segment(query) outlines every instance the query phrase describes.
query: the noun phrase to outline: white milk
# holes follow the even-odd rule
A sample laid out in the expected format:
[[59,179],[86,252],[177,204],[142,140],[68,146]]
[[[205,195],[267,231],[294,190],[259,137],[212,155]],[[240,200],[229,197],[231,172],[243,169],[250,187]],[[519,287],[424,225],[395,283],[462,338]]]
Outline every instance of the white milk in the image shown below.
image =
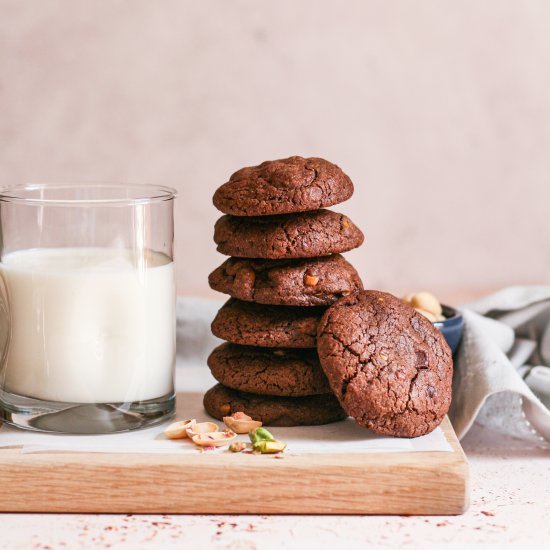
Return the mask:
[[[148,252],[148,266],[140,271],[140,256],[133,255],[131,251],[105,248],[55,248],[17,251],[4,256],[0,269],[8,294],[12,334],[7,359],[0,371],[0,384],[5,390],[19,395],[53,401],[88,403],[140,401],[161,397],[172,392],[175,360],[175,287],[174,264],[161,253]],[[0,312],[1,322],[6,323],[5,313]]]

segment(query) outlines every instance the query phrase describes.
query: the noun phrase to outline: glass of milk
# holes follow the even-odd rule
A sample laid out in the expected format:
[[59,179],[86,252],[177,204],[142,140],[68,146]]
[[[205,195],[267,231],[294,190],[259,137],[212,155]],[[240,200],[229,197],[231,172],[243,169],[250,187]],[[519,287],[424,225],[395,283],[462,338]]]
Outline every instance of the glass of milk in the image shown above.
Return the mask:
[[144,185],[89,183],[59,184],[28,184],[0,191],[0,420],[27,429],[67,433],[110,433],[148,426],[161,421],[173,414],[175,404],[174,385],[175,347],[175,278],[173,256],[173,205],[176,191],[169,188]]

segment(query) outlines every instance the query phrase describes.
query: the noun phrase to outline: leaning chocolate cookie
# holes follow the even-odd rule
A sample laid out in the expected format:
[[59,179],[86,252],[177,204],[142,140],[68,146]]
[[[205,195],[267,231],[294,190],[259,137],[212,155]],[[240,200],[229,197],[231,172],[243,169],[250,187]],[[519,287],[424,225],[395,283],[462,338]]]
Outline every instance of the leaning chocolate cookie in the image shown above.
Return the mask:
[[214,378],[225,386],[237,390],[263,395],[290,397],[299,397],[329,393],[330,389],[325,375],[320,365],[316,350],[310,349],[276,349],[237,345],[228,343],[224,343],[213,350],[209,357],[207,362]]
[[297,398],[262,396],[229,389],[219,383],[206,392],[203,401],[204,407],[208,414],[219,420],[223,420],[223,416],[229,416],[237,412],[243,412],[254,419],[262,422],[267,426],[276,426],[283,427],[326,424],[342,420],[347,417],[334,395],[328,394]]
[[359,424],[381,434],[404,437],[415,437],[429,433],[441,423],[450,406],[453,366],[451,352],[442,334],[430,321],[392,294],[368,290],[356,292],[340,300],[327,309],[318,327],[318,350],[321,363],[332,390],[345,410]]
[[214,237],[219,252],[226,255],[249,258],[283,259],[319,257],[348,251],[361,245],[364,239],[363,234],[347,216],[328,210],[319,210],[314,212],[264,217],[240,217],[225,215],[216,222]]
[[315,348],[318,323],[326,308],[322,307],[316,307],[272,306],[243,301],[230,298],[218,312],[211,326],[214,335],[224,340],[237,344],[275,348],[287,347],[292,348]]
[[298,260],[252,260],[237,258],[230,258],[209,275],[209,284],[213,289],[241,300],[274,305],[313,306],[329,305],[342,296],[363,288],[361,280],[356,270],[340,254],[321,258]]
[[300,212],[318,209],[337,204],[350,198],[353,193],[353,185],[350,179],[338,166],[320,158],[305,158],[295,156],[288,158],[263,162],[259,165],[240,169],[231,176],[228,182],[219,187],[213,196],[213,203],[220,211],[237,216],[260,216]]

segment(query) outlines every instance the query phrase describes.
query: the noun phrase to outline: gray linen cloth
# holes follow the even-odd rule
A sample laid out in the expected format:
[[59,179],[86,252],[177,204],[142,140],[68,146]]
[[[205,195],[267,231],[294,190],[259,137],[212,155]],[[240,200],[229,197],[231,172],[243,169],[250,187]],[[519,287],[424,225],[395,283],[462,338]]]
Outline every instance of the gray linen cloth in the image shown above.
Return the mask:
[[[455,359],[455,371],[453,387],[453,399],[449,415],[459,438],[464,436],[476,420],[487,427],[517,437],[543,437],[550,441],[550,331],[550,286],[524,286],[508,288],[462,307],[465,323],[463,339]],[[210,323],[223,301],[194,298],[181,298],[178,302],[177,312],[178,320],[177,341],[178,366],[205,365],[209,352],[221,342],[210,333]]]
[[450,417],[458,437],[462,438],[472,426],[474,420],[497,431],[518,437],[540,437],[550,441],[550,322],[550,286],[517,286],[508,288],[461,307],[465,322],[463,338],[455,362],[455,370]]

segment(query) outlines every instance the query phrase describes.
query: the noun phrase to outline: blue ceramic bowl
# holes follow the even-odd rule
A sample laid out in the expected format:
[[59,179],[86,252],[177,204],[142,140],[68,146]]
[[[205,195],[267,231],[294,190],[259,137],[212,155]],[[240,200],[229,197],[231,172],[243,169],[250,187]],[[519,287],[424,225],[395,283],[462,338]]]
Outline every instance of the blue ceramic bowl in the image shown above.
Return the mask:
[[433,323],[443,334],[449,346],[454,354],[461,340],[463,330],[464,320],[462,314],[456,309],[442,304],[443,314],[446,320]]

